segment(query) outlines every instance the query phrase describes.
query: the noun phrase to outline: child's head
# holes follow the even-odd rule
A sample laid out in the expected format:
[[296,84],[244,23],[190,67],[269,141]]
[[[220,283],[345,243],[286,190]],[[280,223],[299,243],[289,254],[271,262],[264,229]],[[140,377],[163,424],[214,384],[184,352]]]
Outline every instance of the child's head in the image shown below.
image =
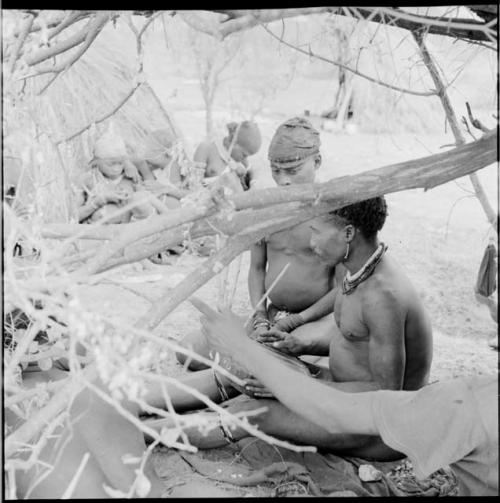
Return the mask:
[[260,131],[256,123],[249,121],[244,121],[239,124],[234,122],[227,124],[228,135],[224,140],[225,147],[230,148],[232,143],[231,156],[236,162],[240,162],[246,166],[248,157],[257,153],[261,145],[261,136]]
[[122,158],[95,158],[92,163],[92,167],[97,169],[107,178],[112,179],[116,179],[122,175],[124,171],[124,162]]
[[119,136],[109,131],[108,131],[97,140],[94,147],[94,159],[92,163],[92,166],[100,170],[103,175],[111,179],[115,179],[122,175],[124,171],[125,164],[128,154],[124,140]]
[[317,168],[321,165],[321,156],[319,152],[320,142],[319,133],[307,119],[295,117],[286,121],[278,127],[271,141],[268,152],[268,158],[270,162],[273,179],[280,186],[314,182]]

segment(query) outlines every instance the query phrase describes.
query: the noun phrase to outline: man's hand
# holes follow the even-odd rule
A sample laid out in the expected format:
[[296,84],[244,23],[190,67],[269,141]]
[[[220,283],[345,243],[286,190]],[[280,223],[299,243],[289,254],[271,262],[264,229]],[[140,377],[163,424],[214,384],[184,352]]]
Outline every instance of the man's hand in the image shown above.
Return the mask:
[[305,322],[300,314],[291,314],[280,320],[274,324],[273,328],[280,331],[288,333],[292,331],[296,328],[304,324]]
[[193,297],[190,301],[204,315],[201,319],[202,329],[207,338],[209,345],[211,349],[218,352],[222,355],[229,355],[237,361],[243,363],[244,359],[244,344],[248,339],[241,319],[229,310],[226,310],[222,313],[217,313],[201,300]]
[[274,398],[274,395],[262,384],[255,378],[252,377],[245,380],[245,388],[246,394],[255,398]]
[[249,334],[249,337],[253,340],[260,341],[261,337],[266,335],[269,329],[267,327],[263,326],[255,329]]
[[303,343],[299,337],[289,333],[277,330],[273,327],[266,333],[261,336],[257,341],[268,345],[284,353],[297,356],[305,354],[305,349]]

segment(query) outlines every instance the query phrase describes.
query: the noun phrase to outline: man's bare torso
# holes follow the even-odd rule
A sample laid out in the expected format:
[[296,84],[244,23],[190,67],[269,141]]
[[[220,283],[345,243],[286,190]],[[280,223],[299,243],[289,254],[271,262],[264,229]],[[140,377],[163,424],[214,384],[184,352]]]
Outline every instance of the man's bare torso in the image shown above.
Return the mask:
[[[333,379],[338,382],[357,381],[372,381],[373,377],[370,368],[369,355],[370,333],[363,316],[363,306],[373,298],[373,288],[390,288],[398,300],[398,304],[392,307],[404,312],[404,349],[405,353],[403,389],[408,390],[418,389],[427,382],[429,368],[432,355],[432,335],[430,323],[416,291],[397,264],[386,256],[371,276],[357,287],[350,295],[344,295],[340,289],[335,301],[334,312],[335,321],[329,355],[329,365]],[[379,316],[386,316],[382,309]]]
[[286,265],[291,264],[273,289],[270,295],[272,303],[280,309],[285,309],[291,312],[299,312],[309,307],[326,294],[333,286],[333,268],[322,263],[313,252],[310,246],[310,226],[306,222],[272,235],[266,240],[267,256],[267,269],[265,277],[265,285],[266,291]]

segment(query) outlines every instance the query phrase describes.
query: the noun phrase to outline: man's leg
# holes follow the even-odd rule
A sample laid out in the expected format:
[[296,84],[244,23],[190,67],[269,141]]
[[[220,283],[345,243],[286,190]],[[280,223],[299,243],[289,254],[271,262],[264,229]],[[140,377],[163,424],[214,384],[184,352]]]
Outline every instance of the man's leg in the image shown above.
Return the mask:
[[[189,333],[179,342],[179,344],[208,359],[210,358],[209,354],[210,350],[206,338],[200,329],[199,331]],[[181,352],[176,352],[176,357],[178,362],[184,365],[188,362],[186,366],[189,370],[196,371],[208,369],[210,367],[204,363]]]
[[[208,359],[210,359],[210,348],[207,340],[203,332],[202,334],[201,329],[189,333],[179,341],[179,344]],[[181,352],[176,352],[177,361],[183,365],[188,362],[187,367],[189,370],[196,371],[208,369],[211,367]],[[240,316],[243,325],[246,320],[246,316]],[[251,330],[251,324],[247,328],[247,333],[249,334]]]
[[[227,409],[233,413],[238,413],[244,411],[251,411],[263,407],[267,407],[268,411],[249,418],[249,422],[265,433],[287,441],[301,445],[314,445],[325,451],[345,456],[354,456],[374,460],[387,461],[401,459],[404,455],[386,446],[379,437],[363,435],[332,434],[320,427],[296,414],[277,401],[270,399],[256,400],[243,395],[227,402]],[[227,445],[229,440],[220,428],[212,429],[207,435],[203,435],[194,427],[185,430],[192,445],[202,448],[212,448]],[[231,429],[232,438],[236,441],[249,435],[244,428]],[[159,420],[149,423],[151,427],[159,428],[170,424],[170,420]]]
[[[157,382],[152,382],[148,387],[148,391],[144,399],[151,406],[162,409],[167,409],[165,397],[165,393],[167,393],[173,406],[177,412],[182,412],[207,406],[204,402],[188,391],[187,387],[193,388],[197,392],[205,395],[216,403],[220,403],[223,399],[216,383],[212,369],[197,372],[185,374],[177,378],[179,385],[172,383],[162,385]],[[226,392],[231,398],[240,393],[229,385],[224,386]],[[220,382],[227,384],[227,380],[223,377]]]

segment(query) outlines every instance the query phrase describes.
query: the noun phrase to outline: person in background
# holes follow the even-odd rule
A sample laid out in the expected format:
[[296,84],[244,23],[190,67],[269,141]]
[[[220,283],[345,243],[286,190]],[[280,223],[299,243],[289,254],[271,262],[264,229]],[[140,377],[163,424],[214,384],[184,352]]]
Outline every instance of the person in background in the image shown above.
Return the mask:
[[204,172],[204,184],[211,184],[223,175],[222,184],[234,191],[249,190],[252,180],[252,171],[247,158],[256,154],[261,146],[261,135],[257,124],[251,121],[243,121],[239,123],[233,122],[227,124],[227,134],[223,139],[207,140],[199,144],[194,153],[193,160],[196,167]]

